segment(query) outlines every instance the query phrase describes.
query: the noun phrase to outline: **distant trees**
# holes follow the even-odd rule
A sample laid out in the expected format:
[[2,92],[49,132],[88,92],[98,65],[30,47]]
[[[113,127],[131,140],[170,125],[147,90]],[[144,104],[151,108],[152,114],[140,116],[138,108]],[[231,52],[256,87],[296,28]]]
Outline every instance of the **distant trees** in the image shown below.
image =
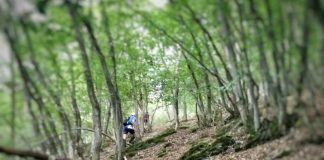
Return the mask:
[[[298,76],[290,74],[292,68],[289,66],[293,58],[290,53],[296,50],[293,40],[289,41],[291,35],[288,34],[287,30],[294,30],[287,27],[292,24],[284,23],[284,18],[288,18],[293,14],[300,16],[307,15],[309,11],[303,9],[300,4],[305,4],[306,8],[310,8],[307,2],[295,3],[291,2],[267,1],[261,3],[251,0],[244,2],[237,0],[233,2],[216,1],[215,6],[204,12],[206,13],[200,15],[194,8],[204,8],[193,2],[170,1],[171,10],[165,11],[177,18],[170,18],[182,26],[181,33],[169,30],[167,26],[160,25],[158,21],[146,14],[137,10],[134,11],[140,14],[153,30],[157,30],[182,50],[183,55],[192,78],[192,84],[197,92],[196,99],[203,121],[209,118],[212,95],[210,87],[216,84],[209,85],[208,75],[197,77],[198,72],[192,67],[197,64],[206,73],[214,76],[219,88],[223,107],[234,117],[239,114],[244,125],[248,131],[251,129],[257,132],[261,124],[260,97],[262,88],[266,95],[262,97],[266,104],[270,105],[276,113],[278,128],[283,134],[286,130],[287,120],[287,96],[293,94],[293,92],[289,92],[289,88],[299,88],[297,82],[287,83],[293,79],[296,79]],[[301,61],[301,71],[307,68],[305,53],[298,57]],[[298,30],[304,33],[304,40],[302,44],[307,46],[307,37],[310,31],[298,27]],[[206,98],[201,95],[202,90],[200,85],[204,78],[207,90],[204,94]],[[292,6],[288,12],[281,9],[283,5]],[[212,25],[216,18],[219,25]],[[255,61],[258,61],[259,65],[256,70]],[[206,104],[203,103],[203,99],[207,99]],[[219,68],[225,69],[220,73]],[[182,41],[183,37],[186,37],[186,41]],[[217,38],[218,43],[214,44]],[[207,57],[208,61],[203,60]],[[221,67],[216,66],[220,63]],[[217,61],[213,60],[218,57]],[[188,88],[189,91],[193,90]]]

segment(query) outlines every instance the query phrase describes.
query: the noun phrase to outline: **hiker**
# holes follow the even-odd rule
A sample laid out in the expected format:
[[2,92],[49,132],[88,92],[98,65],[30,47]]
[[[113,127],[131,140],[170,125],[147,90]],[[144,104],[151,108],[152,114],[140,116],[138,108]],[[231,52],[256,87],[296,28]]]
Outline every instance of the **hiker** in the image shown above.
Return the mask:
[[149,121],[149,116],[148,112],[146,112],[143,117],[144,119],[144,124],[147,124]]
[[151,127],[152,127],[149,123],[149,116],[148,112],[145,112],[143,116],[144,122],[144,132],[148,133],[151,132]]
[[126,142],[127,134],[130,133],[131,137],[130,141],[129,142],[129,143],[133,143],[134,139],[135,139],[135,135],[134,122],[136,121],[136,117],[134,113],[132,113],[128,118],[124,120],[123,125],[124,126],[123,131],[123,140],[125,140]]

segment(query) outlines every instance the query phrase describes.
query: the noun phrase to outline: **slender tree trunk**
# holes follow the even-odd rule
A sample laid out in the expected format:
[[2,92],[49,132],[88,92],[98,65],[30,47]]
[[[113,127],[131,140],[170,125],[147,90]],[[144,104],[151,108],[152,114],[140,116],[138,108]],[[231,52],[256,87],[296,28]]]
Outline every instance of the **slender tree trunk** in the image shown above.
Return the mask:
[[[31,122],[33,127],[34,136],[37,137],[41,137],[43,136],[41,131],[41,127],[42,127],[32,106],[32,101],[31,97],[28,93],[28,92],[25,87],[24,90],[24,95],[27,108],[29,114],[31,118]],[[53,143],[55,142],[50,139],[48,139],[50,142],[50,144],[47,142],[42,142],[40,145],[42,151],[46,151],[49,147],[51,151],[50,145],[53,141]]]
[[10,86],[11,90],[11,135],[12,147],[15,147],[16,133],[16,122],[15,124],[16,118],[16,80],[14,64],[14,58],[15,57],[11,56],[10,68],[11,76],[11,82]]
[[145,93],[145,89],[143,85],[140,89],[141,89],[140,96],[140,114],[139,118],[140,126],[140,134],[142,138],[144,135],[144,122],[145,106],[145,102],[146,104],[145,99],[146,99],[145,96],[146,96]]
[[184,121],[187,121],[188,120],[187,113],[187,103],[185,98],[183,101],[183,117]]
[[199,127],[201,125],[199,116],[198,111],[198,105],[199,107],[198,103],[200,103],[198,101],[200,100],[196,99],[195,110],[197,121]]
[[[23,65],[22,60],[19,55],[16,45],[17,41],[14,41],[17,39],[13,34],[8,28],[5,28],[5,33],[10,45],[12,51],[15,58],[17,62],[19,71],[23,80],[24,86],[29,96],[37,103],[41,116],[44,120],[41,120],[41,124],[47,138],[49,139],[50,143],[50,148],[51,153],[56,154],[60,151],[59,150],[56,145],[56,144],[63,150],[63,146],[60,140],[57,138],[58,136],[56,129],[56,126],[51,115],[51,114],[45,106],[42,97],[39,96],[39,91],[37,87],[33,81],[31,79],[27,71],[25,66]],[[50,128],[53,135],[55,135],[53,139],[50,132],[46,124],[45,117],[47,117]]]
[[102,141],[101,132],[102,132],[101,123],[101,113],[100,106],[97,99],[94,88],[92,76],[87,53],[86,50],[84,40],[82,36],[81,30],[79,25],[78,24],[77,19],[80,18],[76,15],[75,10],[78,8],[74,8],[75,6],[69,2],[67,2],[70,15],[73,22],[73,26],[75,33],[76,39],[78,42],[79,46],[81,50],[81,53],[83,68],[84,77],[86,82],[87,90],[89,99],[92,106],[92,112],[93,130],[95,131],[93,134],[93,138],[91,151],[92,157],[93,160],[99,160],[100,158],[100,149]]
[[165,108],[168,118],[168,121],[172,121],[169,110],[169,106],[166,105]]
[[223,31],[223,36],[227,36],[228,37],[226,41],[225,40],[226,45],[227,53],[228,51],[230,65],[232,76],[233,78],[238,80],[237,85],[234,86],[234,92],[239,109],[241,118],[243,123],[246,128],[248,127],[248,119],[246,101],[243,96],[243,90],[242,86],[240,82],[240,73],[236,56],[232,34],[232,33],[227,17],[226,17],[224,12],[225,8],[229,9],[229,6],[223,1],[221,1],[223,5],[220,5],[219,12],[220,21],[224,22]]
[[[256,92],[258,92],[258,88],[256,83],[252,75],[250,67],[250,62],[249,58],[247,54],[247,49],[245,29],[243,23],[243,18],[244,12],[242,6],[242,4],[237,0],[235,0],[237,6],[239,11],[240,27],[240,35],[242,42],[242,51],[244,56],[246,71],[246,75],[248,78],[248,93],[251,105],[252,105],[253,113],[253,117],[254,127],[255,133],[260,127],[260,116],[259,109],[258,105]],[[255,93],[255,88],[257,88],[257,90]]]
[[[113,95],[113,105],[115,127],[116,143],[117,141],[116,150],[116,156],[118,160],[122,160],[123,158],[122,152],[124,147],[123,145],[122,132],[123,128],[122,123],[122,112],[121,101],[119,95],[118,87],[117,82],[117,69],[116,57],[116,53],[114,47],[114,43],[110,29],[109,21],[108,17],[104,17],[107,21],[106,27],[107,31],[107,37],[108,35],[110,49],[111,59],[113,63],[113,75],[112,80],[113,78],[114,82],[115,83],[109,82],[115,85],[110,87],[109,86],[112,95]],[[106,15],[105,13],[104,16]]]
[[[68,55],[67,53],[70,63],[69,68],[71,79],[71,92],[70,94],[73,111],[75,122],[74,122],[76,127],[78,128],[82,128],[81,114],[79,108],[76,96],[76,95],[75,76],[73,67],[74,63],[72,56],[69,52]],[[81,141],[82,141],[81,137],[82,133],[81,130],[77,130],[75,135],[75,139],[73,136],[73,139],[77,153],[79,157],[83,158],[83,152],[81,148]]]
[[177,79],[175,89],[173,92],[175,93],[172,93],[174,96],[173,108],[174,112],[174,118],[175,126],[175,130],[177,130],[180,124],[179,115],[179,83]]
[[110,122],[111,116],[111,112],[112,108],[110,100],[108,103],[109,103],[107,106],[107,112],[105,117],[104,126],[103,132],[106,134],[108,134],[108,127]]
[[[41,128],[40,124],[39,123],[39,119],[38,121],[37,116],[35,112],[32,107],[32,103],[31,98],[25,88],[24,91],[24,92],[26,104],[28,112],[31,118],[31,122],[33,127],[34,136],[37,137],[42,137]],[[41,143],[41,147],[44,152],[46,150],[46,146],[45,143]]]
[[[207,104],[207,110],[206,114],[207,118],[206,120],[208,124],[209,123],[211,122],[211,112],[212,114],[211,107],[211,89],[209,78],[207,73],[204,69],[203,74],[207,90],[207,96],[206,100]],[[194,42],[195,47],[198,52],[198,57],[200,62],[204,63],[204,59],[202,53],[195,37],[192,30],[185,24],[188,29],[190,32],[192,38]],[[181,18],[183,19],[182,16]],[[184,21],[183,22],[184,24]]]
[[[131,92],[134,110],[135,111],[135,115],[138,119],[139,116],[139,107],[140,103],[138,101],[137,96],[138,94],[136,89],[137,87],[135,79],[134,71],[132,70],[130,74],[130,80],[132,85]],[[134,128],[135,126],[135,133],[136,137],[141,137],[139,130],[140,122],[141,121],[137,120],[135,123]]]
[[175,130],[177,130],[180,124],[179,115],[179,89],[180,91],[179,86],[180,88],[179,83],[179,72],[180,64],[182,59],[182,55],[180,54],[179,53],[177,60],[178,58],[175,71],[175,80],[174,78],[175,83],[175,87],[173,91],[171,92],[174,92],[170,95],[173,95],[174,99],[173,103],[174,115],[175,126]]
[[143,115],[144,101],[142,88],[139,88],[139,99],[136,98],[136,97],[135,95],[136,101],[137,103],[135,104],[136,108],[135,106],[135,112],[136,116],[138,119],[136,123],[136,128],[137,132],[135,133],[139,136],[137,137],[143,137],[144,133],[144,124]]
[[309,5],[310,9],[314,12],[315,16],[317,17],[319,22],[320,22],[322,27],[324,27],[324,6],[323,8],[324,2],[320,0],[309,0]]
[[[67,146],[69,146],[71,145],[71,141],[73,136],[72,135],[71,129],[71,125],[66,113],[65,113],[61,100],[60,96],[58,96],[49,84],[45,79],[44,75],[40,69],[39,65],[35,58],[35,53],[29,32],[25,22],[21,21],[21,23],[23,27],[23,31],[26,37],[30,54],[31,61],[33,65],[39,80],[49,94],[53,100],[57,107],[61,122],[65,130],[68,132],[65,137]],[[70,158],[72,158],[75,156],[72,154],[71,153]],[[75,146],[71,146],[72,148],[72,150],[74,150]]]
[[[253,17],[253,21],[255,28],[255,33],[259,33],[257,35],[257,44],[259,55],[260,56],[259,63],[261,70],[261,74],[263,77],[267,95],[266,100],[273,99],[275,98],[273,90],[273,83],[271,75],[270,75],[268,62],[265,54],[264,45],[263,35],[260,26],[261,24],[259,23],[263,23],[262,19],[261,19],[256,7],[255,8],[255,4],[254,0],[249,0],[250,8],[251,13]],[[267,101],[266,101],[267,104],[271,103]]]
[[[135,94],[134,96],[134,102],[133,106],[134,104],[135,115],[137,118],[138,119],[139,119],[138,116],[139,118],[139,105],[140,105],[139,101],[136,96]],[[135,133],[136,137],[141,137],[141,135],[139,131],[140,129],[140,120],[136,120],[138,121],[136,121],[134,126],[136,131]],[[136,93],[132,93],[134,94]]]
[[300,47],[300,71],[298,81],[297,91],[298,99],[298,104],[301,105],[302,103],[302,94],[305,84],[305,82],[308,70],[308,53],[309,37],[310,31],[309,20],[308,11],[309,10],[305,9],[303,27],[302,43]]
[[[235,104],[234,104],[229,96],[228,91],[221,91],[221,94],[223,105],[227,111],[231,114],[231,116],[235,117],[238,111],[238,110]],[[194,43],[195,48],[197,51],[199,55],[199,63],[200,63],[204,64],[202,56],[202,53],[197,41],[197,39],[193,32],[187,24],[181,14],[179,14],[180,21],[182,25],[184,25],[189,32]],[[220,78],[216,64],[210,50],[207,42],[206,41],[205,44],[209,58],[211,61],[213,65],[213,69],[215,73],[214,77],[215,76],[220,87],[224,87],[224,83],[223,83],[221,78]],[[205,70],[204,76],[207,87],[207,102],[208,108],[206,109],[210,110],[210,112],[207,112],[211,114],[211,95],[210,83],[208,77],[207,71]],[[225,93],[233,106],[234,110],[231,110],[228,106],[225,101]],[[207,39],[205,34],[204,38],[208,40],[205,41],[209,40]],[[210,121],[210,118],[208,118],[209,120],[207,121]]]
[[214,43],[213,37],[208,30],[202,23],[200,18],[198,18],[195,12],[190,6],[188,3],[185,3],[185,6],[189,11],[191,15],[193,20],[197,23],[199,27],[207,38],[208,38],[211,44],[213,49],[220,60],[222,64],[226,74],[227,77],[230,81],[232,78],[232,77],[229,71],[228,66],[227,66],[223,57],[220,53],[220,52],[216,46],[215,41]]
[[[122,122],[122,114],[121,103],[119,95],[116,83],[114,86],[112,79],[116,79],[115,75],[112,76],[114,77],[111,77],[106,64],[105,57],[101,49],[93,32],[93,31],[92,27],[90,23],[87,19],[83,18],[82,21],[87,30],[92,44],[93,44],[96,51],[97,55],[100,60],[101,67],[103,71],[107,87],[110,93],[111,98],[112,102],[114,119],[114,123],[116,140],[116,156],[118,160],[121,160],[123,157],[122,152],[124,147],[123,144],[122,131],[123,127]],[[113,66],[113,68],[115,67],[117,66]],[[115,56],[115,53],[111,53],[114,54]]]
[[202,96],[199,90],[200,89],[198,83],[198,79],[197,81],[196,75],[188,58],[185,54],[183,54],[187,64],[187,66],[191,74],[192,79],[194,80],[194,84],[197,92],[198,92],[197,94],[198,102],[197,100],[198,106],[203,117],[202,122],[204,127],[205,124],[206,126],[206,118],[205,109]]
[[275,86],[274,90],[275,94],[275,98],[276,104],[278,108],[278,123],[280,127],[282,132],[285,132],[286,114],[286,95],[283,94],[282,87],[282,82],[283,82],[281,77],[283,77],[282,70],[284,70],[283,62],[283,58],[279,56],[278,52],[279,52],[276,42],[276,36],[274,32],[273,23],[272,12],[269,0],[266,0],[266,7],[268,23],[268,34],[271,41],[272,49],[272,56],[275,68],[275,72],[276,76],[275,81]]

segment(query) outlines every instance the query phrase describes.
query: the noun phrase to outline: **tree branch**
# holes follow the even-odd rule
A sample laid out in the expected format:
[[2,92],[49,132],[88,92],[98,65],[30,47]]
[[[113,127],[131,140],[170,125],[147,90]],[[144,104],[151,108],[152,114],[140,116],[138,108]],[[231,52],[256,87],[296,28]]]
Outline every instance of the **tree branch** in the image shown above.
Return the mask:
[[[0,146],[0,153],[2,153],[11,156],[17,156],[26,158],[29,157],[40,160],[49,160],[51,156],[43,153],[30,150],[24,150],[12,148],[4,147],[5,146]],[[58,158],[53,158],[56,160],[68,160],[67,158],[57,157]]]

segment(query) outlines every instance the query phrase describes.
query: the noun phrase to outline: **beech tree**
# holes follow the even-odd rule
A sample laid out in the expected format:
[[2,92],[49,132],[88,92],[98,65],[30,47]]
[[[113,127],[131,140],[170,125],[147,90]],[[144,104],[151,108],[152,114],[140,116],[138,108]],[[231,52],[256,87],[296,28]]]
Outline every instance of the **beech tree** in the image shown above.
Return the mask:
[[[0,159],[9,155],[46,159],[53,157],[68,159],[101,159],[107,146],[115,149],[109,151],[110,158],[120,160],[124,158],[125,148],[123,141],[123,119],[133,113],[137,114],[135,126],[136,136],[135,143],[142,141],[152,126],[169,124],[179,131],[188,120],[195,119],[200,129],[227,124],[233,120],[242,125],[246,135],[262,135],[267,123],[271,123],[271,136],[286,134],[292,126],[291,122],[295,115],[302,117],[304,123],[311,129],[315,128],[311,120],[322,116],[318,100],[323,93],[323,45],[324,40],[323,21],[323,2],[319,0],[266,0],[262,1],[250,0],[236,0],[232,1],[220,0],[172,0],[166,1],[142,0],[122,1],[102,0],[98,1],[86,0],[31,0],[21,1],[0,0],[0,40],[5,57],[0,63],[0,69],[4,74],[0,81],[0,102],[3,107],[0,112],[1,147],[0,152]],[[144,114],[149,113],[148,129],[144,124]],[[314,112],[315,117],[309,117],[308,111]]]

